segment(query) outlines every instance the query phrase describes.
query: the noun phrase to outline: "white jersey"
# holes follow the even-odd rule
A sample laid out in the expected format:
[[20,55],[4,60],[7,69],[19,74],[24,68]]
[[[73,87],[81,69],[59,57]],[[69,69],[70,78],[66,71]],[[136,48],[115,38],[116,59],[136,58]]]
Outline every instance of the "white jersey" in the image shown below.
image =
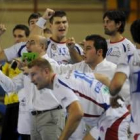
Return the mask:
[[[59,80],[58,80],[63,86],[68,88],[72,90],[77,96],[79,99],[84,111],[84,119],[88,125],[92,126],[96,126],[98,121],[100,120],[103,115],[110,106],[110,97],[108,89],[108,87],[107,87],[100,82],[94,78],[93,74],[89,73],[85,74],[79,71],[73,71],[75,72],[70,72],[65,75],[59,76],[58,77]],[[57,93],[59,96],[62,91]],[[118,113],[115,117],[117,117]]]
[[[125,73],[130,80],[130,83],[131,87],[130,85],[131,95],[131,107],[132,111],[131,109],[132,119],[132,131],[136,133],[140,133],[140,110],[139,112],[140,104],[140,50],[135,50],[133,55],[130,59],[129,61],[127,57],[128,56],[125,56],[120,59],[120,63],[117,68],[117,72],[121,72]],[[126,60],[126,62],[122,62],[121,60]]]
[[8,48],[4,49],[4,52],[6,56],[8,61],[11,61],[15,58],[21,57],[23,53],[27,52],[26,47],[26,42],[22,42],[18,43]]
[[116,65],[111,62],[110,62],[105,59],[97,65],[94,70],[91,69],[88,64],[85,63],[85,61],[80,62],[72,65],[73,64],[62,65],[64,64],[58,65],[52,64],[52,67],[54,71],[58,74],[63,74],[69,72],[67,71],[76,70],[80,71],[84,73],[85,73],[89,72],[87,73],[100,73],[105,75],[111,79],[113,78],[116,68]]
[[[88,64],[85,63],[85,61],[80,62],[72,65],[73,64],[62,65],[64,64],[58,65],[52,64],[52,67],[55,73],[56,72],[58,74],[63,74],[71,70],[77,70],[82,72],[85,73],[89,72],[94,73],[98,73],[106,75],[108,78],[109,76],[110,81],[112,79],[116,70],[116,66],[117,68],[116,64],[113,63],[105,59],[97,65],[94,70],[91,69]],[[128,97],[130,92],[129,91],[129,87],[128,83],[125,83],[120,93],[121,93],[122,97],[127,100],[125,100],[126,105],[130,104],[129,103],[129,99]]]
[[[59,65],[60,64],[65,64],[72,63],[71,60],[71,59],[68,47],[66,46],[66,42],[60,42],[62,43],[56,42],[50,38],[48,42],[48,44],[47,53],[49,57],[57,61]],[[83,55],[83,51],[81,47],[77,44],[76,44],[75,48],[77,52],[81,55]]]
[[135,50],[135,47],[128,39],[124,38],[120,41],[118,42],[110,42],[110,40],[107,40],[108,48],[107,55],[106,53],[106,58],[107,60],[112,62],[116,64],[118,64],[118,61],[121,56],[126,54],[128,57],[131,57],[133,50]]
[[117,109],[110,108],[106,111],[106,115],[104,115],[101,119],[98,124],[99,124],[98,126],[91,129],[90,134],[95,140],[128,140],[128,134],[127,134],[129,126],[130,119],[130,115],[126,108],[124,104],[123,103],[122,107],[116,108]]
[[[107,60],[112,62],[118,65],[119,64],[119,60],[122,56],[127,55],[129,60],[132,55],[132,53],[135,49],[135,47],[128,39],[124,38],[120,41],[118,42],[110,42],[110,40],[107,40],[108,48],[107,55],[106,53],[106,58]],[[121,93],[121,94],[124,98],[126,101],[126,105],[129,105],[130,103],[130,84],[128,80],[126,80],[125,84],[124,84],[122,89],[120,93]]]
[[[58,106],[59,104],[59,103],[55,97],[52,93],[52,91],[48,89],[40,90],[39,91],[35,85],[31,83],[30,77],[25,75],[22,73],[15,77],[11,80],[10,78],[6,76],[0,71],[0,84],[6,92],[14,91],[18,92],[20,89],[24,88],[25,92],[25,94],[28,94],[27,103],[29,107],[29,110],[32,111],[36,110],[38,111],[45,110],[49,110],[54,108]],[[51,63],[56,63],[57,66],[56,60],[55,62],[54,60],[49,58]],[[47,57],[45,54],[44,58]]]

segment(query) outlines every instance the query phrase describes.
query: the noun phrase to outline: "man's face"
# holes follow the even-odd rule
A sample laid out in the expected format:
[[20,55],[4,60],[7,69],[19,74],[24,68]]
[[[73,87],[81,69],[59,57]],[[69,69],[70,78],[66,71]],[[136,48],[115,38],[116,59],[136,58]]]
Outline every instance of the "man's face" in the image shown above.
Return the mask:
[[107,17],[105,17],[104,20],[104,31],[106,35],[110,35],[111,36],[116,34],[118,30],[119,27],[118,24],[116,24],[114,20],[111,20]]
[[68,31],[68,24],[67,17],[65,16],[61,17],[54,17],[53,21],[54,22],[50,24],[50,26],[52,33],[52,37],[58,38],[62,38],[65,37]]
[[17,43],[22,42],[26,42],[27,40],[27,38],[24,30],[18,29],[17,29],[13,32],[14,42]]
[[29,38],[27,44],[26,42],[26,47],[28,52],[34,52],[40,54],[41,50],[41,46],[38,38],[33,36],[34,37],[31,37]]
[[30,31],[34,28],[35,24],[38,20],[38,18],[34,18],[36,19],[32,19],[29,21],[29,25]]
[[40,91],[41,89],[46,88],[47,88],[47,87],[49,84],[49,79],[48,77],[47,79],[48,75],[45,70],[46,69],[40,68],[37,66],[33,66],[30,70],[30,75],[32,83],[34,83]]
[[85,58],[84,59],[85,63],[90,64],[96,63],[96,62],[98,59],[98,55],[96,50],[94,46],[94,42],[92,41],[85,41],[84,46],[84,54]]

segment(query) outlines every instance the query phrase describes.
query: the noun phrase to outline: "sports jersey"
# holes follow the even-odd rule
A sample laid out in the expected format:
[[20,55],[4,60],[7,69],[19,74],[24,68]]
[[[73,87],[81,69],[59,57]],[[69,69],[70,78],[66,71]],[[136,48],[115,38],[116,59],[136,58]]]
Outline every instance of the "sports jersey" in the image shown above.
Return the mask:
[[[125,116],[129,115],[128,111],[124,105],[123,108],[124,106],[123,110],[120,106],[119,111],[115,109],[115,113],[111,110],[110,109],[110,98],[108,88],[100,82],[94,78],[93,74],[86,73],[86,74],[83,73],[79,71],[73,71],[75,72],[70,72],[65,75],[59,76],[57,76],[59,83],[57,86],[59,87],[59,84],[63,85],[63,87],[66,87],[72,90],[77,96],[83,108],[84,112],[84,121],[89,125],[92,127],[96,126],[101,124],[102,120],[108,123],[108,126],[112,124],[112,122],[108,121],[108,117],[111,117],[112,121],[117,118],[117,119],[121,118],[126,113],[128,114]],[[64,92],[63,91],[63,88],[59,90],[58,89],[57,93],[57,97],[56,97],[59,101],[58,97],[62,95],[60,93]],[[128,119],[124,121],[129,125],[129,120],[131,119]],[[123,133],[123,131],[126,135],[127,129],[126,127],[126,131],[119,130]],[[112,128],[114,131],[115,132],[117,132],[116,127]],[[112,137],[117,134],[115,133]],[[125,118],[126,117],[122,118],[125,119]],[[115,127],[117,125],[116,123]],[[107,111],[110,110],[109,112]]]
[[[140,50],[136,50],[133,52],[133,56],[129,59],[128,59],[127,55],[120,58],[119,63],[120,63],[117,68],[117,72],[121,72],[125,73],[130,80],[130,84],[131,86],[130,85],[131,95],[131,107],[132,111],[131,109],[132,118],[131,125],[132,123],[131,128],[132,130],[131,131],[135,133],[140,133],[140,113],[139,109],[140,105]],[[125,63],[124,61],[125,59]]]
[[109,61],[114,62],[112,63],[118,64],[118,59],[123,55],[127,54],[128,57],[131,57],[133,50],[135,50],[135,47],[128,39],[124,38],[120,41],[118,42],[110,42],[110,40],[107,40],[108,50],[106,55],[106,59]]
[[[57,42],[53,41],[55,40],[49,39],[47,43],[48,43],[47,52],[48,56],[53,59],[57,61],[59,65],[60,64],[65,64],[72,63],[68,47],[66,46],[66,42],[60,42],[62,43]],[[14,58],[21,57],[24,52],[27,52],[26,47],[26,42],[20,42],[22,43],[18,43],[8,48],[4,49],[4,52],[9,62],[10,61],[14,59]],[[83,51],[81,47],[77,44],[76,44],[75,48],[78,53],[78,54],[83,55]]]
[[127,132],[128,130],[130,119],[130,115],[126,108],[124,104],[123,103],[122,107],[116,108],[117,109],[110,108],[107,110],[105,114],[98,123],[99,125],[91,129],[90,134],[91,136],[97,140],[128,140]]
[[[107,60],[112,62],[118,65],[119,64],[119,60],[123,55],[127,55],[129,60],[132,55],[132,53],[135,49],[135,47],[128,39],[124,38],[118,42],[110,42],[110,40],[107,40],[108,48],[107,55],[106,53],[106,58]],[[129,105],[130,103],[130,95],[129,97],[130,93],[129,95],[130,91],[130,87],[129,83],[130,84],[128,80],[126,80],[125,84],[124,84],[122,89],[121,91],[122,95],[126,101],[126,105]]]
[[[91,73],[95,72],[96,73],[100,73],[106,75],[108,77],[110,78],[108,79],[112,79],[116,69],[116,65],[111,62],[110,62],[105,59],[103,61],[98,64],[97,65],[94,70],[91,69],[88,64],[85,63],[85,61],[80,62],[72,65],[73,64],[62,65],[64,64],[58,65],[52,64],[52,67],[54,71],[58,74],[62,74],[66,73],[71,70],[77,70],[82,72],[85,73],[90,72],[88,73],[92,72]],[[47,60],[49,60],[48,58]]]
[[[27,102],[30,111],[36,110],[40,111],[41,110],[48,110],[54,108],[59,105],[59,103],[56,99],[52,93],[52,91],[48,89],[43,90],[39,91],[34,84],[32,84],[29,76],[25,75],[22,73],[12,79],[11,79],[7,77],[0,71],[0,84],[7,93],[13,91],[17,92],[18,91],[23,88],[24,88],[25,92],[25,94],[28,94]],[[56,63],[57,66],[57,62],[52,59],[49,58],[51,63]],[[44,57],[47,56],[47,55],[42,56]]]
[[[116,68],[116,64],[113,63],[104,59],[103,61],[98,64],[97,65],[94,70],[91,69],[88,64],[85,63],[85,61],[80,62],[72,65],[72,64],[63,65],[63,64],[55,66],[57,65],[53,64],[52,63],[52,67],[54,71],[58,74],[63,74],[69,71],[70,70],[78,70],[84,73],[91,72],[91,73],[95,72],[93,73],[98,73],[106,75],[110,80],[113,78]],[[126,98],[125,102],[127,106],[129,103],[129,97],[128,99],[129,93],[129,86],[126,82],[126,85],[125,83],[121,91],[120,92],[120,93],[125,100]]]
[[[57,61],[59,65],[60,64],[65,64],[72,63],[71,60],[71,59],[68,47],[66,46],[66,42],[58,42],[54,41],[51,37],[48,41],[47,53],[49,57]],[[76,44],[75,48],[78,53],[78,54],[83,55],[83,51],[81,47],[77,44]]]
[[21,42],[16,44],[15,44],[12,46],[8,48],[4,49],[4,52],[6,56],[8,61],[11,61],[15,58],[21,57],[24,52],[27,52],[26,47],[26,42]]

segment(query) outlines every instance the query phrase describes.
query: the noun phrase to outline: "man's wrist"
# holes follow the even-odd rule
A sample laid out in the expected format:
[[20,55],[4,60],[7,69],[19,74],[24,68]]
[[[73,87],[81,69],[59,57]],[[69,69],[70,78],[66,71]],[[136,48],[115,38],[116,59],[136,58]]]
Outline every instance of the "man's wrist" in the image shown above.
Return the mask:
[[112,98],[116,98],[119,94],[114,94],[114,95],[110,93],[110,97]]
[[37,26],[43,29],[44,29],[45,25],[47,21],[47,20],[42,17],[40,17],[38,21],[36,23]]

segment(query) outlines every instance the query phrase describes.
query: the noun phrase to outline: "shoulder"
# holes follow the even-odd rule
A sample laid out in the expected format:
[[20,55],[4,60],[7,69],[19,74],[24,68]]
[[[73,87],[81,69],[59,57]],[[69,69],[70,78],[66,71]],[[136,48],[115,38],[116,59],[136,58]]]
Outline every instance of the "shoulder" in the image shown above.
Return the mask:
[[105,59],[104,58],[103,62],[102,62],[104,67],[108,67],[113,68],[115,69],[117,66],[117,65]]

